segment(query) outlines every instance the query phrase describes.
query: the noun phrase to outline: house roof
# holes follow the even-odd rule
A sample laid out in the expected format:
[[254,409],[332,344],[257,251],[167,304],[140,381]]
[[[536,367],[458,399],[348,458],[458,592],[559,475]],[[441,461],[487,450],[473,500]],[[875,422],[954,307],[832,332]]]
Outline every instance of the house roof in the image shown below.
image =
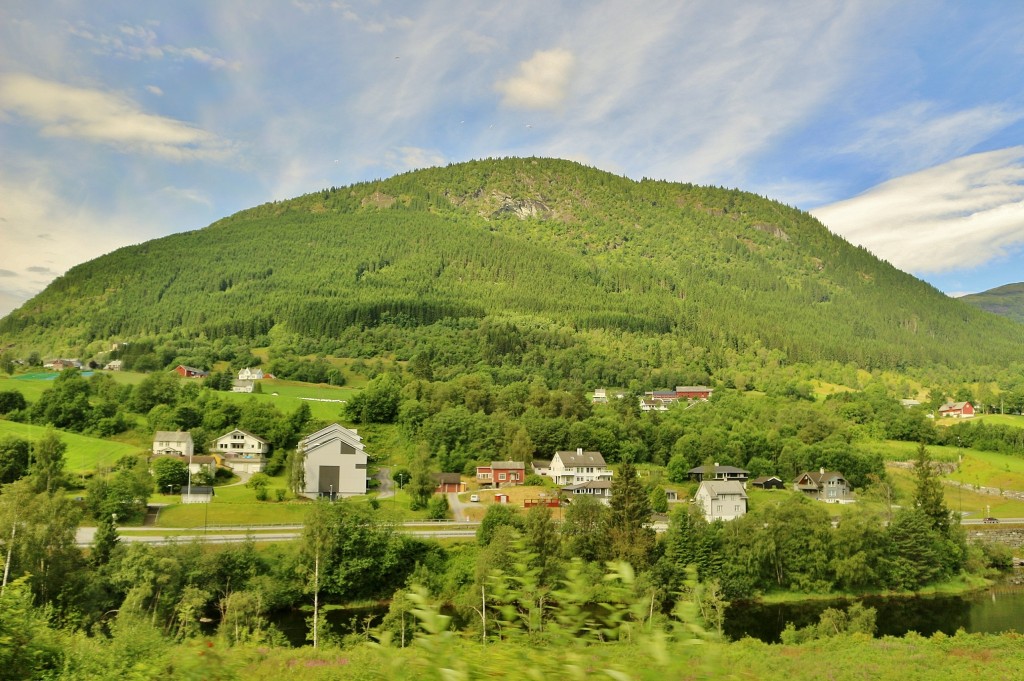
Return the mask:
[[161,454],[150,457],[150,461],[154,461],[158,459],[168,458],[185,461],[189,461],[193,464],[205,465],[216,464],[216,457],[211,455],[194,455],[190,457],[174,454]]
[[[815,489],[820,487],[825,483],[833,479],[846,479],[842,472],[822,470],[816,471],[809,471],[802,474],[794,481],[799,489],[812,489],[811,484]],[[806,478],[811,483],[805,482],[800,482]]]
[[232,379],[232,387],[254,387],[254,381],[250,379]]
[[585,451],[578,449],[572,452],[566,451],[557,451],[556,455],[565,467],[593,466],[604,467],[606,463],[601,453],[597,451]]
[[744,500],[748,498],[742,484],[737,481],[720,481],[716,480],[710,481],[706,480],[701,482],[700,488],[706,489],[708,491],[710,498],[714,499],[724,495],[740,495]]
[[699,386],[676,386],[675,390],[677,393],[694,392],[711,392],[714,390],[707,386],[697,385]]
[[771,480],[778,480],[781,484],[782,480],[779,476],[762,476],[750,481],[751,484],[755,486],[761,485]]
[[561,490],[569,492],[581,489],[610,489],[612,485],[612,482],[607,480],[596,480],[594,481],[577,483],[572,485],[561,487]]
[[531,464],[534,469],[543,468],[549,468],[551,463],[550,460],[537,459],[533,459]]
[[182,494],[184,495],[188,494],[197,495],[214,495],[214,488],[211,486],[191,485],[190,492],[187,486],[182,488]]
[[269,444],[269,441],[265,439],[246,431],[236,428],[222,435],[215,439],[216,442],[228,436],[236,433],[240,433],[245,436],[256,440],[260,442],[265,444]]
[[192,437],[190,432],[184,431],[156,431],[154,434],[154,442],[192,442]]
[[362,450],[362,439],[355,430],[346,428],[337,423],[333,423],[303,438],[298,445],[297,449],[307,453],[336,438],[348,441],[351,444],[358,450]]
[[461,483],[461,477],[459,473],[435,473],[434,477],[438,484],[456,484]]
[[732,466],[724,465],[716,465],[714,466],[699,466],[689,470],[688,473],[692,475],[704,475],[709,472],[713,472],[713,474],[723,473],[724,474],[740,474],[749,476],[749,472],[743,469]]
[[518,470],[525,470],[525,463],[518,461],[492,461],[490,465],[491,469]]
[[963,409],[971,403],[967,402],[956,402],[954,403],[947,403],[942,405],[939,409],[939,411],[954,411]]

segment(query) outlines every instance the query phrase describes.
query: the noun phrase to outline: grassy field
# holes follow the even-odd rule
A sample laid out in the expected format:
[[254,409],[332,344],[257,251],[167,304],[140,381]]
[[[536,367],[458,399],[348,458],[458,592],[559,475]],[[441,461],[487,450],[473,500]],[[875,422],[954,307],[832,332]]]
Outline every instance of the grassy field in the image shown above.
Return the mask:
[[293,412],[303,403],[308,405],[314,418],[327,421],[335,421],[339,419],[343,403],[358,390],[348,387],[338,387],[320,384],[316,385],[292,381],[274,380],[264,380],[259,382],[264,393],[238,393],[224,392],[217,394],[222,398],[242,403],[252,398],[272,404],[281,411],[287,413]]
[[[1019,415],[1001,414],[979,414],[974,417],[966,420],[969,422],[984,422],[990,425],[1005,425],[1013,427],[1024,428],[1024,416]],[[942,418],[935,421],[937,426],[944,427],[948,427],[964,421],[953,418]]]
[[[129,444],[117,442],[61,431],[57,431],[62,441],[68,445],[65,455],[66,469],[69,473],[78,475],[106,467],[111,467],[121,456],[140,452],[139,447]],[[47,432],[45,427],[0,420],[0,437],[10,435],[34,441],[39,439]]]

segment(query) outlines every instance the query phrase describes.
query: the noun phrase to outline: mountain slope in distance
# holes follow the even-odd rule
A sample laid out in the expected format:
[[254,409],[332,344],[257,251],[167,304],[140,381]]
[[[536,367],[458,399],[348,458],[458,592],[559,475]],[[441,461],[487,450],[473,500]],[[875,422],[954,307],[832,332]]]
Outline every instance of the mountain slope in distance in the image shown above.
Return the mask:
[[1024,282],[1008,284],[979,293],[966,295],[959,299],[981,309],[1003,316],[1018,322],[1024,323]]

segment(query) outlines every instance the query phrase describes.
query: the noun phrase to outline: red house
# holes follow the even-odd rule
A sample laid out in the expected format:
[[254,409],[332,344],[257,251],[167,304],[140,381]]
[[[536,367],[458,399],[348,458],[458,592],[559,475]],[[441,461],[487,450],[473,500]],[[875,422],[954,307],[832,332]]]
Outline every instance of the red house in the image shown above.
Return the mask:
[[183,365],[178,365],[174,370],[180,376],[186,378],[201,378],[206,376],[208,373],[200,369]]
[[490,466],[477,466],[477,479],[482,486],[499,488],[501,487],[522,485],[525,479],[525,466],[523,462],[507,461],[492,461]]
[[677,399],[698,400],[708,400],[714,390],[706,386],[676,386],[675,392]]
[[939,415],[943,417],[960,418],[971,418],[976,414],[973,405],[968,402],[956,402],[954,403],[946,403],[939,407]]

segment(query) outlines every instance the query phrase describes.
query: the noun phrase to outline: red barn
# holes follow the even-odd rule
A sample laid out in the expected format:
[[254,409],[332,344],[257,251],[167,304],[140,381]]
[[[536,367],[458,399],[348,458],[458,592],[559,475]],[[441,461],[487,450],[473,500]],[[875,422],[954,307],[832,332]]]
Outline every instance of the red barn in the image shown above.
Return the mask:
[[939,409],[939,415],[943,417],[960,418],[971,418],[976,414],[972,404],[967,402],[944,403]]
[[183,365],[178,365],[174,370],[180,376],[186,378],[201,378],[206,376],[208,373],[200,369]]

